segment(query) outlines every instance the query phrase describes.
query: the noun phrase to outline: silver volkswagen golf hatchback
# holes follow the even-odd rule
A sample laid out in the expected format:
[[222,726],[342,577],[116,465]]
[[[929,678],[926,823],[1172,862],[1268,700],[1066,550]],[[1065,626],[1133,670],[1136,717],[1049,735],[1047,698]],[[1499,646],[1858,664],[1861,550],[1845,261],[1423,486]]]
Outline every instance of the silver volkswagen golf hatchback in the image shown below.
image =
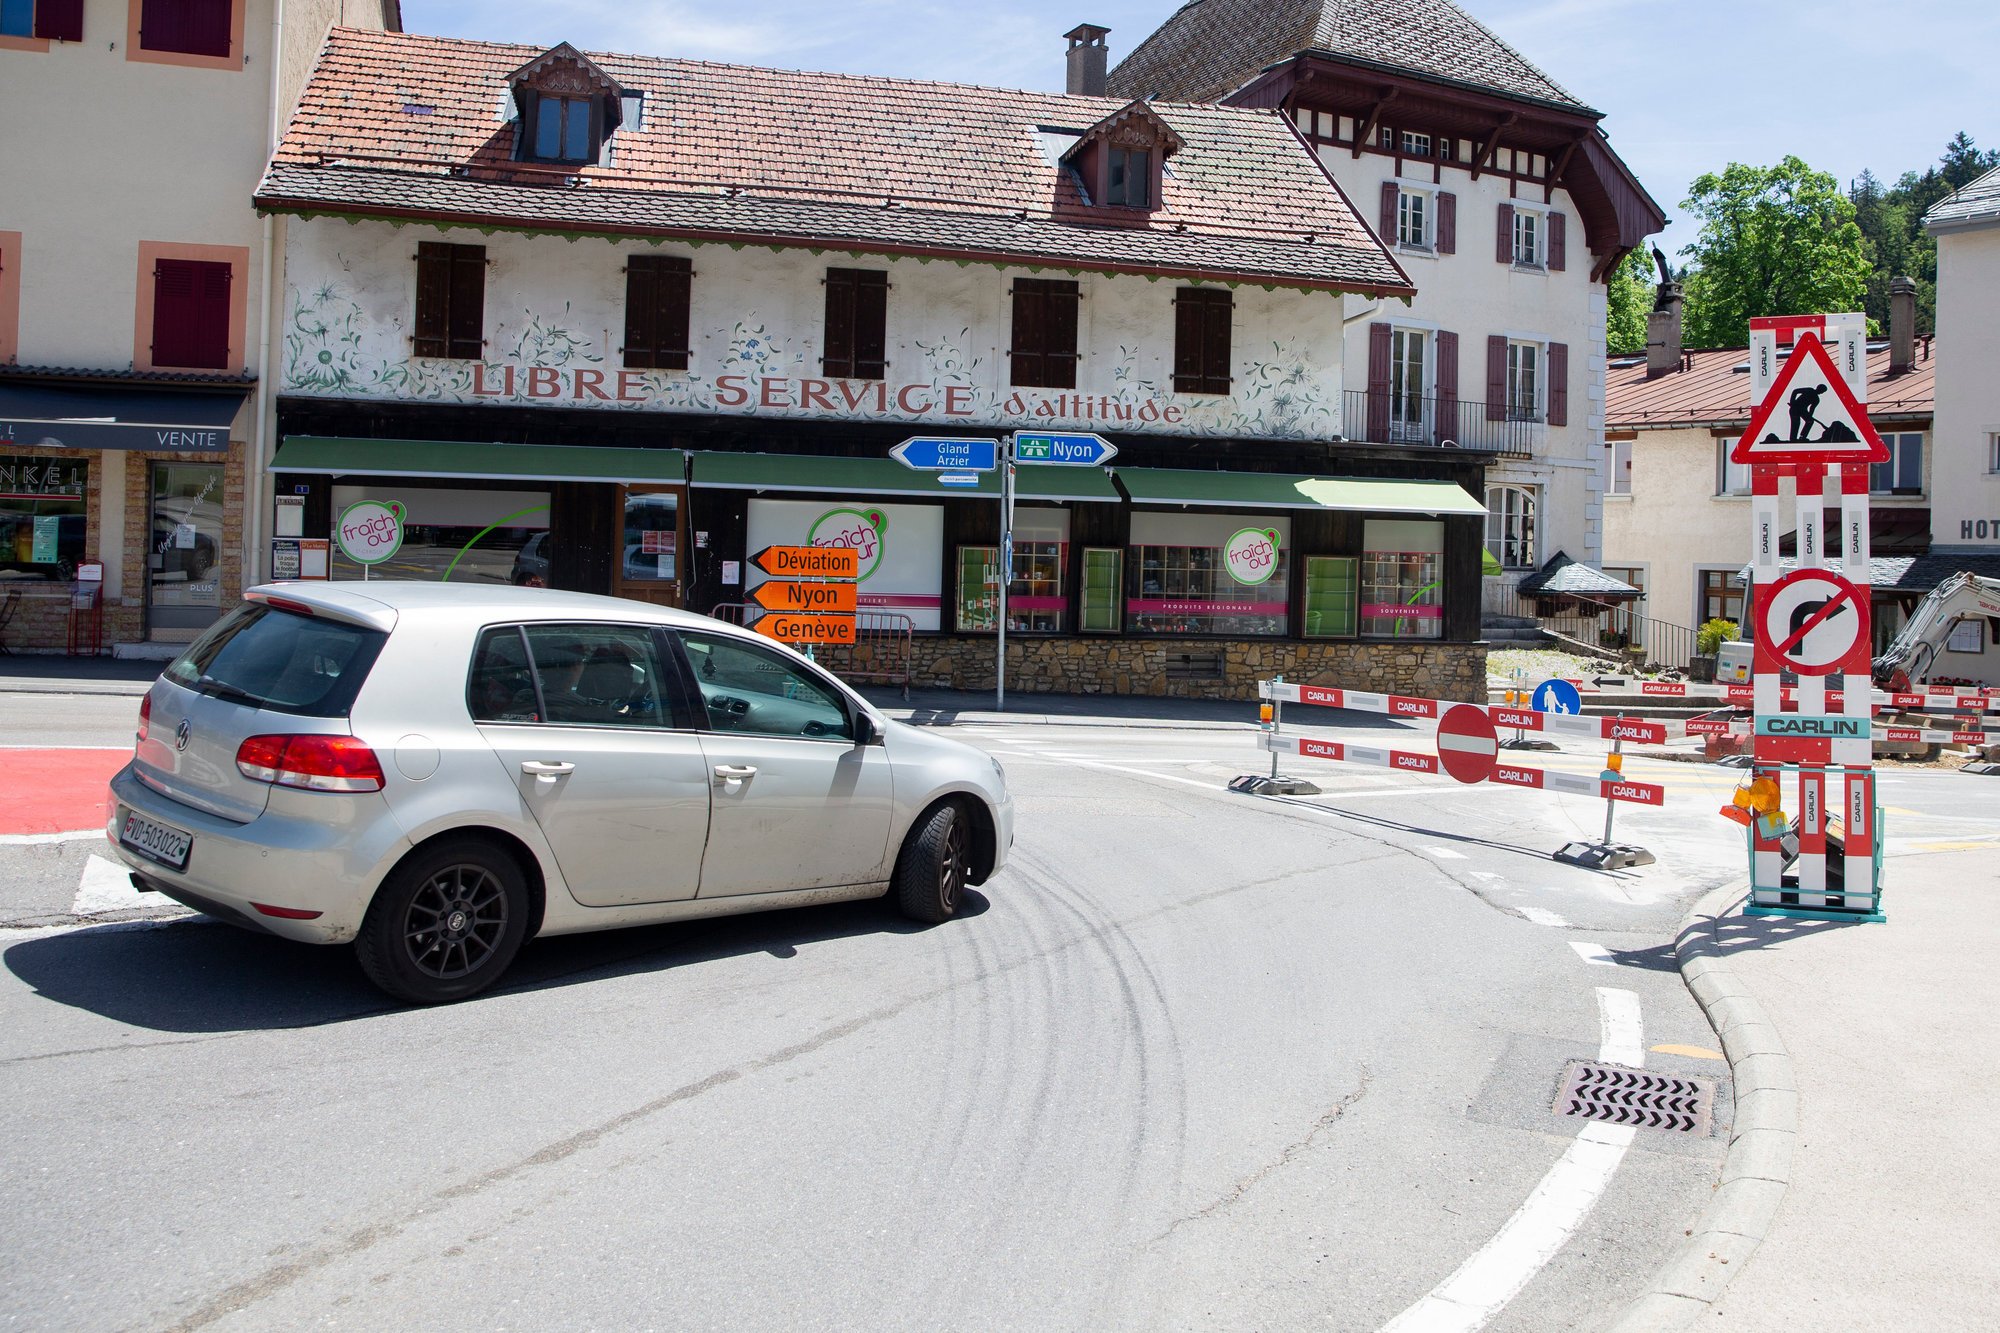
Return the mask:
[[979,750],[881,717],[863,698],[798,653],[711,618],[641,603],[538,589],[379,581],[260,586],[170,665],[143,700],[134,759],[113,779],[109,837],[140,885],[222,920],[310,943],[354,945],[365,973],[390,995],[421,1004],[464,999],[495,983],[528,938],[886,895],[917,921],[942,922],[1003,863],[1012,838],[1012,805],[999,764]]

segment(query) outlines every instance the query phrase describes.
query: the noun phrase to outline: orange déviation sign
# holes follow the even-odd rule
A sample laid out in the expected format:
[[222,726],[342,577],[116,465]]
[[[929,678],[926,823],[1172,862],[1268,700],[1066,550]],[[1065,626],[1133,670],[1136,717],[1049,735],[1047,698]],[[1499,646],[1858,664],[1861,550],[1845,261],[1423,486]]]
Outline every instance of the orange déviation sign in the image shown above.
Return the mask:
[[752,564],[765,574],[778,577],[807,578],[856,579],[859,573],[859,552],[852,547],[768,546],[751,557]]

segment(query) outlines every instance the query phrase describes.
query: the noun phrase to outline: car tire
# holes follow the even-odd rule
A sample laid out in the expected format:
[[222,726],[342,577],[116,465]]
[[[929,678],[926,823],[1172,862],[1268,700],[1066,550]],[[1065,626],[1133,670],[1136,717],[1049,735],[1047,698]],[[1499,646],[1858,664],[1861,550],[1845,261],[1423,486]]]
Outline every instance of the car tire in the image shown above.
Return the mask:
[[964,891],[970,857],[972,830],[971,819],[962,804],[950,800],[928,811],[910,830],[898,859],[894,888],[900,912],[914,920],[930,924],[946,922],[957,913]]
[[507,970],[525,939],[530,905],[524,876],[514,857],[478,839],[459,838],[440,842],[403,861],[387,878],[370,905],[355,943],[360,966],[373,983],[393,997],[417,1004],[440,1004],[466,999],[492,986]]

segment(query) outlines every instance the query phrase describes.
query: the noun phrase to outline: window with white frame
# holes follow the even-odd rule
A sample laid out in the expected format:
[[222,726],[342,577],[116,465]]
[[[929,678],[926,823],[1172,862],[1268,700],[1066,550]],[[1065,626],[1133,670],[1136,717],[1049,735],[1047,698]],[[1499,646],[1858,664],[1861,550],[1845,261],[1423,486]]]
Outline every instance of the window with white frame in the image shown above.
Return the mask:
[[1716,494],[1725,496],[1746,495],[1751,491],[1750,464],[1733,462],[1729,458],[1735,440],[1721,437],[1717,442],[1717,473]]
[[1390,427],[1393,440],[1427,440],[1429,436],[1425,397],[1428,335],[1423,329],[1392,328],[1390,343]]
[[1884,432],[1880,434],[1891,455],[1887,462],[1872,465],[1870,471],[1870,490],[1877,494],[1921,495],[1923,491],[1923,466],[1924,434],[1920,432]]
[[1541,369],[1542,347],[1538,342],[1509,341],[1507,348],[1507,414],[1510,421],[1529,422],[1541,420]]
[[1634,440],[1608,440],[1606,444],[1607,480],[1608,494],[1628,497],[1632,493],[1632,456]]
[[1397,242],[1403,246],[1428,249],[1432,246],[1431,211],[1431,195],[1425,191],[1399,188],[1397,219]]
[[1401,135],[1402,151],[1405,156],[1429,157],[1432,150],[1432,136],[1428,134],[1405,131]]
[[1486,548],[1506,569],[1530,569],[1536,566],[1536,522],[1537,496],[1533,487],[1498,485],[1486,487]]
[[1513,262],[1518,265],[1538,267],[1542,266],[1543,218],[1539,212],[1517,206],[1513,213]]
[[1394,152],[1397,147],[1397,132],[1388,126],[1383,126],[1379,132],[1380,145],[1384,151]]

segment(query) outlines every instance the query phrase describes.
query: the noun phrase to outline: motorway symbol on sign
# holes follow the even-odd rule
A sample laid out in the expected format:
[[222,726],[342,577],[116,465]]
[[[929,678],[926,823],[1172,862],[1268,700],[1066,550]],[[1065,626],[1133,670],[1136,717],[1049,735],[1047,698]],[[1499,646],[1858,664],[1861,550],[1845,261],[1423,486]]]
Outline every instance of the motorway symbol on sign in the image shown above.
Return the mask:
[[1491,718],[1485,710],[1474,705],[1460,704],[1449,709],[1440,721],[1436,740],[1439,760],[1446,773],[1462,783],[1475,784],[1493,777],[1498,753],[1498,737]]
[[1865,408],[1854,396],[1817,335],[1803,332],[1768,394],[1756,408],[1744,434],[1731,451],[1730,461],[1737,463],[1875,463],[1889,461],[1888,450],[1870,422]]
[[1014,437],[1016,461],[1032,463],[1077,466],[1093,466],[1109,462],[1118,452],[1118,448],[1098,435],[1086,433],[1040,433],[1016,432]]
[[828,615],[765,614],[751,626],[758,633],[787,644],[854,644],[857,638],[856,623],[852,617]]
[[1806,676],[1864,672],[1869,670],[1868,605],[1863,589],[1832,571],[1801,568],[1755,590],[1758,670],[1790,670]]
[[769,610],[787,612],[855,613],[857,606],[856,584],[849,582],[802,582],[766,581],[751,589],[750,596],[755,604]]
[[991,438],[938,437],[911,437],[890,449],[890,456],[913,470],[987,472],[997,467],[999,440]]
[[1532,708],[1538,712],[1575,715],[1581,712],[1581,694],[1575,685],[1566,680],[1550,679],[1535,688],[1531,700]]
[[768,546],[751,556],[753,566],[768,575],[784,577],[855,579],[859,572],[859,554],[855,548],[838,546],[828,547]]

